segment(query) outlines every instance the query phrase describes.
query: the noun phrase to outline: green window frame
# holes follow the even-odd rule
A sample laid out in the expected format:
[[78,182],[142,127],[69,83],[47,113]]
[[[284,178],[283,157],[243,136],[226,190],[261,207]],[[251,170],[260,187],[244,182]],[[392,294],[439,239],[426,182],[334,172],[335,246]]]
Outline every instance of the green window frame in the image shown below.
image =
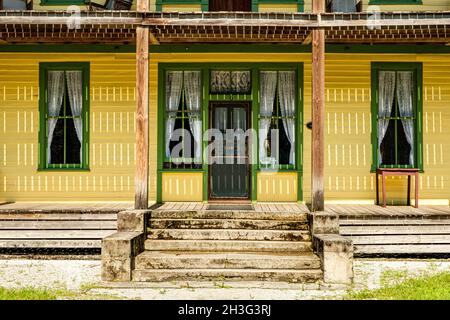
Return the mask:
[[41,0],[40,3],[41,6],[47,6],[74,5],[83,5],[87,4],[87,1],[85,0]]
[[[248,62],[226,63],[228,62],[217,62],[213,63],[162,63],[158,64],[158,111],[157,115],[158,119],[157,151],[157,189],[156,196],[157,202],[162,202],[162,174],[168,172],[197,172],[203,174],[203,200],[208,201],[208,175],[209,171],[207,163],[203,160],[201,169],[180,169],[182,168],[168,169],[164,168],[165,138],[165,122],[164,118],[165,102],[165,75],[167,71],[179,71],[202,70],[202,86],[202,132],[205,132],[209,127],[209,108],[210,102],[221,101],[246,101],[250,102],[252,112],[251,117],[251,128],[259,132],[258,122],[259,108],[259,74],[260,70],[271,71],[296,70],[297,78],[297,93],[296,97],[297,101],[296,141],[296,169],[291,170],[279,169],[280,172],[295,172],[298,176],[298,191],[297,196],[299,201],[303,201],[303,135],[304,129],[303,125],[304,117],[303,109],[304,99],[303,95],[304,91],[304,70],[303,63],[293,63],[285,62],[281,63],[271,62],[256,63]],[[229,95],[215,94],[209,94],[210,80],[210,70],[229,70],[246,70],[250,69],[252,73],[252,93],[248,95],[240,94]],[[257,175],[260,170],[258,166],[259,160],[259,153],[257,147],[251,148],[251,154],[254,160],[254,164],[251,168],[251,200],[256,202],[257,196]],[[203,140],[202,155],[205,160],[208,142]],[[255,147],[258,146],[258,136],[254,142]]]
[[[180,101],[181,105],[181,111],[177,111],[175,116],[171,116],[169,111],[164,108],[164,112],[163,133],[167,132],[166,131],[166,124],[168,119],[181,120],[182,128],[183,130],[185,127],[185,122],[190,120],[189,114],[198,113],[198,117],[202,122],[202,127],[203,129],[202,111],[202,104],[199,111],[191,111],[187,110],[186,103],[186,94],[184,86],[184,71],[196,71],[200,72],[200,80],[201,86],[200,101],[203,101],[203,90],[202,69],[174,69],[172,70],[166,70],[164,73],[164,79],[166,79],[168,72],[174,71],[183,72],[183,76],[181,92],[181,97]],[[175,164],[180,163],[190,163],[190,165],[187,165],[188,169],[202,169],[203,158],[195,158],[195,154],[193,157],[185,157],[177,158],[167,157],[165,147],[162,152],[164,153],[163,160],[164,164],[163,165],[165,169],[179,169],[176,167],[171,167]],[[166,92],[164,89],[164,102],[167,98]],[[200,146],[200,147],[203,152],[203,141]],[[165,136],[164,138],[164,146],[166,145]],[[184,136],[182,140],[184,142]],[[183,147],[183,153],[185,150]],[[202,136],[203,138],[203,131]]]
[[[156,0],[156,11],[162,11],[162,6],[166,4],[181,5],[196,4],[200,4],[202,11],[208,11],[209,5],[209,0]],[[264,4],[297,4],[297,12],[304,12],[304,0],[251,0],[252,12],[258,12],[259,3]],[[57,0],[41,0],[44,1],[59,1]]]
[[369,5],[409,5],[413,4],[418,5],[423,5],[422,0],[370,0],[369,3]]
[[[89,170],[89,92],[90,66],[90,62],[43,62],[39,64],[39,115],[39,143],[38,170]],[[82,111],[83,127],[83,137],[81,143],[82,153],[81,162],[76,164],[70,164],[66,163],[58,164],[49,164],[47,160],[48,136],[48,109],[47,105],[48,91],[48,71],[82,71],[82,83],[83,105]],[[57,117],[66,121],[74,117],[65,115]],[[65,104],[65,97],[63,102]]]
[[[371,171],[374,172],[378,168],[416,168],[423,172],[423,85],[423,68],[422,63],[406,62],[391,62],[387,63],[381,62],[373,62],[371,66],[371,80],[372,122],[372,162]],[[379,88],[379,71],[412,71],[414,76],[413,85],[416,90],[413,90],[414,116],[411,120],[414,120],[414,165],[379,165],[378,138],[378,123],[379,119],[378,112],[379,96],[378,92]],[[389,120],[399,120],[403,118],[397,115],[394,117],[388,117]],[[396,153],[399,146],[395,145]],[[397,154],[396,161],[398,161]]]

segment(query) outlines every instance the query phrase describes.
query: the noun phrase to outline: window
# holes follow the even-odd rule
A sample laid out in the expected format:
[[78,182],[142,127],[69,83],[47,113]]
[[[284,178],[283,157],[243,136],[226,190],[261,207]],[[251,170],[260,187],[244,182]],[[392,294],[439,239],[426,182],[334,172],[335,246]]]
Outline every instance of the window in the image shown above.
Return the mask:
[[422,4],[422,0],[370,0],[369,3],[369,5],[404,5],[408,4],[409,5],[413,4],[420,5]]
[[210,94],[251,94],[251,71],[223,71],[213,70],[210,74]]
[[421,110],[419,98],[420,93],[419,76],[417,68],[411,67],[406,67],[402,68],[401,62],[398,69],[393,65],[387,65],[386,67],[376,70],[374,76],[376,80],[376,102],[374,111],[376,111],[375,120],[376,136],[375,163],[378,167],[399,168],[421,168],[421,155],[422,151],[421,140]]
[[202,124],[201,105],[202,101],[201,92],[202,85],[201,78],[201,71],[166,71],[165,104],[165,155],[164,168],[202,168]]
[[89,63],[41,63],[40,68],[40,151],[39,165],[40,169],[88,169],[88,107]]
[[259,126],[259,160],[261,168],[295,169],[295,160],[296,110],[296,71],[260,71],[260,103]]
[[252,11],[251,0],[209,0],[209,11]]
[[40,5],[54,6],[61,5],[85,5],[87,1],[83,0],[41,0],[40,3]]
[[362,10],[362,1],[360,0],[325,0],[326,2],[326,11],[329,12],[361,12]]

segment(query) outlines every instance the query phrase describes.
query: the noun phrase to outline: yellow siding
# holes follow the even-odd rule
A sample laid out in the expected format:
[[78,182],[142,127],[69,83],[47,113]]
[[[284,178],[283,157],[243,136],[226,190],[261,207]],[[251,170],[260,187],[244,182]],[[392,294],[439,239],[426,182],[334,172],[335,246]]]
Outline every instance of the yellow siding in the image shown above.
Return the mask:
[[[135,66],[134,54],[84,54],[0,53],[0,201],[35,200],[125,200],[130,201],[134,198],[133,189],[134,180]],[[423,62],[424,82],[424,162],[425,172],[420,179],[420,199],[450,199],[450,128],[444,125],[450,121],[450,55],[426,54],[422,55],[404,54],[326,54],[325,172],[325,196],[328,201],[347,201],[351,200],[370,201],[375,200],[375,187],[374,174],[370,173],[372,157],[371,150],[370,71],[371,61],[400,61]],[[90,148],[90,172],[37,172],[38,132],[38,64],[42,61],[91,61]],[[303,53],[278,54],[206,53],[152,53],[150,57],[150,157],[149,200],[156,200],[157,132],[157,108],[158,94],[157,67],[159,63],[218,62],[304,62],[304,122],[311,121],[311,54]],[[258,173],[258,201],[295,201],[297,192],[285,193],[276,191],[270,184],[286,183],[296,186],[293,175]],[[310,130],[305,130],[304,136],[303,194],[307,202],[310,196]],[[404,179],[389,179],[388,192],[390,200],[403,201],[406,190]],[[193,176],[184,177],[185,181],[198,181],[197,201],[201,200],[202,181],[200,173]],[[163,182],[173,181],[174,176],[163,176]],[[163,192],[163,199],[171,198],[174,194]]]
[[297,4],[267,4],[263,3],[258,5],[258,12],[296,12],[298,11]]
[[165,12],[198,12],[202,11],[201,9],[201,5],[190,4],[182,5],[174,4],[172,5],[163,5],[162,7],[162,11]]
[[293,202],[297,201],[297,196],[298,182],[297,173],[265,172],[259,172],[257,176],[257,200],[261,202]]
[[[447,0],[422,0],[422,5],[412,5],[408,4],[402,5],[378,5],[381,11],[427,11],[450,10],[450,2]],[[277,4],[263,3],[258,5],[258,11],[263,12],[297,12],[297,4]],[[192,4],[180,5],[175,4],[171,5],[163,5],[163,11],[169,12],[174,11],[184,12],[201,11],[201,5]],[[57,6],[48,5],[42,6],[39,1],[34,1],[33,6],[33,10],[65,10],[68,6],[55,5]],[[370,0],[363,0],[363,11],[372,10],[378,9],[373,5],[369,9],[369,4]],[[305,12],[312,12],[312,0],[305,0],[304,8]],[[156,10],[156,0],[150,0],[150,11]],[[135,10],[136,1],[133,2],[132,10]],[[81,10],[85,10],[87,6],[80,6]]]
[[[450,151],[450,129],[444,125],[450,120],[450,82],[450,55],[406,55],[394,54],[384,55],[362,54],[326,54],[326,103],[325,126],[325,197],[328,201],[347,200],[375,200],[375,175],[370,173],[372,157],[371,144],[370,74],[371,70],[371,61],[398,61],[423,62],[424,100],[423,113],[424,135],[424,167],[425,173],[420,175],[420,199],[450,199],[450,159],[446,156]],[[405,203],[406,193],[406,180],[395,177],[388,180],[388,195],[391,203]],[[306,129],[304,140],[304,153],[305,157],[304,170],[304,195],[308,200],[310,189],[310,131]],[[305,107],[305,121],[311,121],[309,89],[304,89],[307,95]],[[306,71],[305,84],[310,82],[310,72]]]
[[203,177],[202,173],[162,173],[162,202],[171,201],[180,201],[197,202],[202,201],[203,191]]
[[[120,200],[129,201],[134,198],[135,131],[135,65],[134,54],[88,54],[0,53],[0,201],[10,201],[27,200],[31,201],[68,200]],[[52,61],[90,61],[91,82],[90,101],[90,172],[37,171],[39,118],[38,112],[39,88],[39,63]]]

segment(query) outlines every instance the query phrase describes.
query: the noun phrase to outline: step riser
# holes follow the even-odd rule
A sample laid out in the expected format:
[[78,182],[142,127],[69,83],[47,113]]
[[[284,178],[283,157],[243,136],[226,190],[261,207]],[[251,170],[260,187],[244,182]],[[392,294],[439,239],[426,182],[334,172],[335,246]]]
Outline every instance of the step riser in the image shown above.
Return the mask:
[[198,219],[182,220],[184,219],[152,219],[149,224],[150,229],[204,229],[233,229],[268,230],[307,230],[308,226],[306,222],[297,222],[265,220],[228,220]]
[[312,247],[311,242],[293,242],[285,241],[281,242],[267,241],[217,241],[173,240],[147,240],[145,243],[145,250],[164,251],[166,250],[171,251],[211,251],[224,252],[229,251],[242,252],[246,251],[251,252],[312,252]]
[[284,241],[310,241],[311,239],[309,231],[299,231],[257,230],[221,230],[183,229],[150,229],[148,236],[149,239],[184,240],[261,240]]
[[302,270],[289,272],[265,271],[256,270],[256,272],[242,270],[236,271],[232,270],[222,271],[208,270],[194,271],[164,270],[164,273],[159,270],[133,270],[133,281],[142,282],[184,281],[268,281],[274,281],[297,282],[309,283],[319,281],[322,277],[321,271],[311,270]]
[[151,219],[229,219],[264,220],[299,221],[307,222],[307,215],[303,213],[283,213],[277,212],[278,213],[247,211],[216,211],[155,211],[151,213]]
[[250,259],[246,260],[240,259],[219,259],[197,258],[183,258],[179,259],[175,258],[163,258],[141,259],[137,259],[136,264],[136,269],[219,269],[313,269],[320,268],[320,261],[313,259],[311,259],[304,261],[298,258],[274,260],[263,260],[264,257],[257,259]]

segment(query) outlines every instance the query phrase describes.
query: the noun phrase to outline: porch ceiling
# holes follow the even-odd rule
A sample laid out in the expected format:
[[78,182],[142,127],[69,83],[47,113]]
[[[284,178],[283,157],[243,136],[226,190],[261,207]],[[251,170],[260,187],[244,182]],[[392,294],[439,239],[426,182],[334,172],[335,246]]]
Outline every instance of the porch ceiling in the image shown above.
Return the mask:
[[[82,12],[74,16],[70,12],[62,11],[0,11],[0,39],[7,43],[21,43],[25,42],[38,43],[51,42],[74,43],[135,43],[135,28],[141,25],[148,26],[152,34],[152,42],[170,43],[215,42],[235,43],[256,42],[282,43],[289,42],[309,44],[311,40],[310,31],[318,28],[325,29],[327,43],[423,43],[427,42],[442,43],[450,43],[450,11],[411,13],[398,12],[340,14],[278,13],[237,13],[215,12],[185,13],[165,13],[149,12],[145,13],[126,11],[106,11]],[[78,25],[71,29],[67,24]]]

